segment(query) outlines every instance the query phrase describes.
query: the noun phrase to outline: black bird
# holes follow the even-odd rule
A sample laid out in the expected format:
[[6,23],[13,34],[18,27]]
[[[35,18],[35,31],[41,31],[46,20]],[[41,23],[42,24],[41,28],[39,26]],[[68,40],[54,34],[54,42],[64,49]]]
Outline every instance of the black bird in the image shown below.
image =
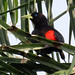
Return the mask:
[[[64,39],[62,35],[55,29],[51,27],[48,23],[48,21],[46,17],[42,14],[40,13],[35,12],[30,15],[31,17],[31,19],[29,19],[33,22],[34,26],[34,31],[33,29],[32,34],[42,36],[48,39],[53,40],[55,41],[64,43]],[[58,48],[57,46],[55,47],[56,46],[52,47],[49,46],[45,48],[37,51],[37,54],[41,54],[43,56],[47,56],[47,54],[49,54],[53,52],[54,51],[59,52],[62,59],[65,60],[65,57],[63,51],[59,49]]]

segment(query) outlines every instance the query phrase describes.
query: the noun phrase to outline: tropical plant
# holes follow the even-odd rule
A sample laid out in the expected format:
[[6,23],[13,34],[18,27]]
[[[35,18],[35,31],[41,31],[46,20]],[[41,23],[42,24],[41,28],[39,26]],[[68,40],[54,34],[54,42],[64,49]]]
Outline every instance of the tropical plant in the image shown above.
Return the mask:
[[[70,46],[71,42],[72,32],[73,32],[75,38],[75,0],[66,0],[67,5],[67,9],[60,14],[56,17],[53,20],[52,15],[52,6],[53,0],[19,0],[0,0],[0,46],[0,75],[37,75],[37,71],[44,71],[49,75],[71,75],[75,74],[75,47],[71,45]],[[64,44],[62,44],[58,42],[53,41],[43,38],[45,37],[35,36],[31,36],[30,31],[30,23],[29,19],[21,18],[21,16],[31,13],[37,10],[36,6],[36,2],[38,6],[38,11],[42,13],[42,1],[44,1],[47,9],[48,19],[49,23],[53,25],[54,21],[55,21],[61,17],[68,12],[69,12],[70,19],[69,40],[69,44],[63,43]],[[45,43],[52,46],[54,44],[52,43],[60,44],[60,47],[58,48],[62,49],[68,53],[68,59],[70,59],[70,55],[74,56],[73,57],[73,59],[72,63],[61,63],[58,53],[56,53],[57,58],[57,62],[54,58],[54,54],[52,54],[52,59],[51,59],[44,57],[40,57],[35,54],[33,50],[42,49]],[[12,33],[15,37],[16,39],[17,37],[20,41],[21,42],[16,45],[11,45],[10,42],[8,34],[8,31]],[[36,44],[32,43],[28,40],[29,38],[37,40],[41,40],[41,43]],[[8,14],[10,15],[11,23],[12,21],[12,26],[7,24]],[[19,29],[16,25],[17,23],[19,18],[20,18],[21,22],[21,28]],[[19,17],[19,13],[21,14],[20,17]],[[15,56],[18,55],[20,56]],[[11,39],[12,41],[12,38]],[[29,52],[26,52],[27,51]]]

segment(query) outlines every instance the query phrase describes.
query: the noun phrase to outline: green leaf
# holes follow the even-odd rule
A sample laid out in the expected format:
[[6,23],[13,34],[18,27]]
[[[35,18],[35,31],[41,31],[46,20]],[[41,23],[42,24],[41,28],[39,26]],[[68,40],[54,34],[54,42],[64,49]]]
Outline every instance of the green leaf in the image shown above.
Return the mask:
[[26,53],[12,48],[4,46],[5,47],[0,48],[3,50],[1,51],[12,53],[18,54],[24,56],[22,57],[26,57],[30,59],[31,61],[38,62],[44,65],[54,69],[58,70],[62,69],[60,70],[65,69],[70,68],[66,65],[62,65],[59,63],[58,63],[52,59],[43,57],[42,58],[38,56],[31,53]]
[[38,10],[41,14],[42,12],[42,6],[41,2],[37,2],[38,4]]
[[0,27],[4,28],[6,30],[10,28],[11,27],[4,22],[5,21],[0,20],[0,25],[1,23]]
[[[19,22],[18,21],[18,11],[17,9],[14,13],[15,23]],[[18,0],[13,0],[13,6],[14,8],[18,7]]]
[[68,73],[68,75],[73,73],[74,70],[72,69],[75,68],[75,53],[73,59],[73,60],[69,70]]
[[65,74],[66,70],[61,70],[59,71],[58,71],[50,75],[67,75]]
[[[32,60],[30,61],[35,61],[40,63],[44,65],[57,70],[67,69],[70,68],[66,65],[62,65],[59,63],[53,60],[53,59],[42,57],[37,56],[30,53],[27,53],[26,56],[28,58]],[[59,68],[59,66],[60,66],[60,67]]]
[[0,65],[4,67],[4,68],[10,72],[12,72],[16,74],[18,74],[25,75],[23,73],[10,65],[5,63],[1,61],[0,60]]
[[5,72],[0,70],[0,74],[3,75],[10,75]]
[[22,61],[27,61],[27,60],[19,58],[15,58],[9,57],[11,58],[7,57],[0,57],[0,61],[3,61],[11,63],[22,63]]
[[6,54],[1,52],[0,55],[4,57],[8,57]]
[[42,44],[37,43],[35,44],[31,44],[19,45],[15,45],[11,46],[12,48],[17,49],[21,51],[30,50],[35,50],[43,48],[44,45]]

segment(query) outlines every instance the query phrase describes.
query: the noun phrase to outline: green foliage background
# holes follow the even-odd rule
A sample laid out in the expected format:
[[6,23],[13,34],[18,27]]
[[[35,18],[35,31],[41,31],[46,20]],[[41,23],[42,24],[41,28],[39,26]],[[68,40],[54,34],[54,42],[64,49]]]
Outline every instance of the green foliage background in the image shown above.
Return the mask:
[[[73,75],[75,72],[73,72],[73,70],[75,66],[75,47],[70,45],[71,43],[71,35],[73,30],[74,37],[75,39],[75,0],[66,0],[67,6],[67,10],[63,11],[63,12],[53,19],[52,16],[52,6],[53,0],[20,0],[20,7],[18,4],[18,0],[0,0],[0,46],[1,44],[0,49],[0,75],[37,75],[37,71],[44,71],[48,74],[46,75],[68,75],[72,74]],[[43,47],[45,43],[52,46],[54,42],[55,43],[57,44],[59,43],[58,42],[52,41],[39,36],[32,36],[28,33],[30,29],[30,26],[29,19],[21,18],[21,29],[16,28],[16,25],[18,21],[18,9],[20,9],[21,15],[22,16],[26,14],[27,14],[27,10],[29,13],[33,13],[32,12],[36,11],[36,8],[35,4],[36,2],[38,6],[38,10],[41,14],[42,12],[41,1],[45,1],[46,9],[47,7],[48,19],[49,23],[51,24],[58,19],[68,12],[69,12],[70,20],[70,25],[69,29],[70,27],[69,36],[69,44],[60,44],[59,42],[60,45],[60,49],[62,49],[68,53],[68,59],[70,59],[69,55],[70,56],[71,55],[73,56],[73,60],[72,63],[59,63],[61,62],[59,56],[57,52],[56,56],[57,54],[57,59],[59,60],[55,61],[53,56],[55,56],[52,54],[53,59],[51,59],[44,57],[40,57],[35,54],[33,54],[33,50],[39,49],[43,48]],[[16,38],[17,38],[22,42],[17,45],[10,46],[10,42],[8,38],[8,34],[7,36],[8,32],[6,31],[10,31],[15,37]],[[11,18],[12,24],[12,26],[11,26],[7,24],[6,23],[8,16],[7,18],[7,13],[9,12]],[[32,39],[39,40],[40,38],[41,42],[42,43],[35,44],[31,43],[28,39],[30,38]],[[12,54],[16,54],[22,56],[21,58],[19,57],[20,56],[16,57]],[[27,53],[23,51],[28,51],[28,53]],[[35,63],[38,62],[39,62],[39,64]]]

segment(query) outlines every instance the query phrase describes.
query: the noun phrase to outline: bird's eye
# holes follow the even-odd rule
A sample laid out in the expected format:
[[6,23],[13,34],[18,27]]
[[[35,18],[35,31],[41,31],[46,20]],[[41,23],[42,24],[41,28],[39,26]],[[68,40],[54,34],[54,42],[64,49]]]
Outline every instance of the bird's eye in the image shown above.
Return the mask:
[[34,15],[36,18],[38,14],[34,14]]

